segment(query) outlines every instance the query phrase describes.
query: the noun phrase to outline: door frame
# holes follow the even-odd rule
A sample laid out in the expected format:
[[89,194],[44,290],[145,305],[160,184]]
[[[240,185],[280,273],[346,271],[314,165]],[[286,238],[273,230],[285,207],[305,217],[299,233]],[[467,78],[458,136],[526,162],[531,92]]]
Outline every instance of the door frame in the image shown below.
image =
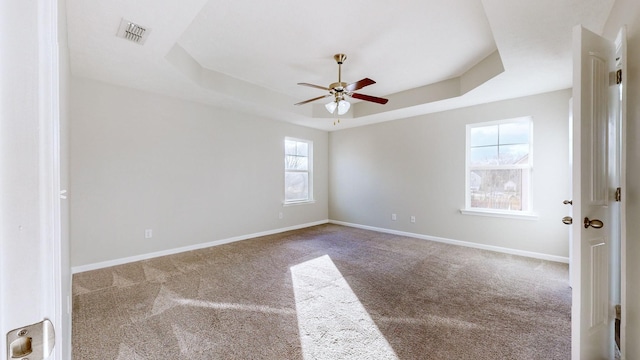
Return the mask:
[[63,267],[65,257],[62,252],[61,189],[61,166],[60,93],[59,15],[58,10],[61,3],[57,0],[39,0],[38,15],[41,25],[38,30],[38,37],[41,53],[39,59],[40,74],[38,92],[41,98],[40,119],[41,132],[40,137],[41,169],[40,178],[42,193],[41,217],[43,232],[43,259],[48,259],[46,285],[51,295],[46,303],[47,314],[53,314],[52,321],[56,330],[56,344],[50,359],[59,360],[71,357],[70,339],[64,329],[70,329],[71,316],[70,301],[70,294],[66,294],[63,288],[63,274],[68,273]]
[[627,224],[626,219],[627,213],[626,206],[627,196],[626,175],[627,155],[626,147],[627,137],[627,108],[626,104],[627,98],[627,73],[629,68],[627,61],[627,28],[625,24],[620,29],[614,42],[616,56],[618,56],[620,63],[626,65],[626,71],[622,71],[621,85],[621,95],[622,99],[620,107],[619,142],[618,146],[619,148],[619,185],[621,189],[619,205],[620,226],[619,233],[620,241],[619,245],[620,251],[620,302],[622,315],[620,330],[620,343],[621,359],[625,359],[626,339],[626,308],[626,289],[627,275],[626,271],[627,265],[626,255],[627,241]]
[[[7,331],[47,319],[53,323],[55,330],[55,347],[49,359],[71,358],[71,343],[68,335],[71,322],[67,304],[68,286],[63,285],[63,274],[68,274],[68,254],[63,253],[63,241],[62,232],[60,192],[61,158],[60,132],[59,27],[58,9],[62,6],[58,0],[41,0],[33,1],[7,0],[2,3],[2,29],[9,30],[0,39],[0,52],[7,55],[0,63],[3,74],[0,78],[0,91],[7,94],[9,100],[2,101],[2,138],[2,151],[6,151],[0,164],[2,190],[11,192],[10,201],[2,203],[2,233],[7,236],[2,239],[4,256],[0,257],[0,279],[5,283],[3,289],[23,289],[19,294],[11,291],[3,291],[3,303],[0,307],[0,353],[7,354]],[[21,272],[36,281],[21,284]],[[26,296],[31,300],[15,308]]]

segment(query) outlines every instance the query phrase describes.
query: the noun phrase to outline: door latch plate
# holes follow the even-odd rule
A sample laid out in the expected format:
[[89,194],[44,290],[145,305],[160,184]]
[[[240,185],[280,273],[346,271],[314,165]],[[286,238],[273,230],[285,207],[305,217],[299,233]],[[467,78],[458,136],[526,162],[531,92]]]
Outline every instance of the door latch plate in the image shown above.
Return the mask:
[[7,333],[7,359],[16,359],[43,360],[49,357],[55,345],[55,333],[53,325],[50,320],[46,319],[41,322],[13,330]]

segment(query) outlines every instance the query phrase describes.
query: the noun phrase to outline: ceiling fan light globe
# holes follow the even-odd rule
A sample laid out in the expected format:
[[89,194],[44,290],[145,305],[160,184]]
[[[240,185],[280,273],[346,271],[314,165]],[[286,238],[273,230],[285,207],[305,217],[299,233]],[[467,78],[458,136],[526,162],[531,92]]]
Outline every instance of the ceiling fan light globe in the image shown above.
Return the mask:
[[350,103],[344,100],[340,100],[337,106],[339,115],[343,115],[349,111],[350,107]]
[[334,101],[331,102],[326,104],[325,107],[329,113],[333,114],[338,106],[338,104]]

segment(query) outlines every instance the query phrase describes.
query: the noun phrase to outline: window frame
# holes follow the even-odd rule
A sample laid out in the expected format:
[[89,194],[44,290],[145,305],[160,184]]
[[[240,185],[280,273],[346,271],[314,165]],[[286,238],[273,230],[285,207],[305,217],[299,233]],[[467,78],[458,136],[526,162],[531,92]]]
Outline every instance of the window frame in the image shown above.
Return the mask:
[[[526,116],[514,118],[468,124],[466,126],[465,161],[465,208],[460,210],[462,214],[500,217],[524,219],[536,220],[538,216],[534,213],[533,194],[533,175],[534,171],[533,160],[534,143],[533,134],[533,120],[532,116]],[[508,124],[513,123],[527,123],[529,126],[529,138],[528,142],[529,148],[527,164],[484,165],[471,165],[471,130],[476,128]],[[527,189],[523,189],[522,197],[527,196],[527,202],[528,208],[520,210],[511,210],[471,207],[471,182],[470,175],[472,170],[513,170],[515,169],[528,170],[529,185]],[[497,146],[501,146],[498,141]]]
[[[283,158],[284,162],[283,166],[284,170],[283,175],[283,205],[285,206],[305,204],[314,203],[313,182],[313,141],[310,140],[292,137],[285,137],[283,143]],[[286,141],[294,141],[298,143],[306,143],[308,151],[307,157],[307,170],[288,169],[287,164]],[[287,173],[307,173],[307,181],[308,195],[306,199],[287,200],[286,197],[287,190],[286,177]]]

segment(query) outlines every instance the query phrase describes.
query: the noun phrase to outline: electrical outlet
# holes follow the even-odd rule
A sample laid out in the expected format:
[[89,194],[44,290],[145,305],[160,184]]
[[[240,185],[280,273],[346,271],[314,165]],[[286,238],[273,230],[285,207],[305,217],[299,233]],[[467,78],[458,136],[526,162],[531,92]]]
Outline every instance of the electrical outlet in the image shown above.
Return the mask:
[[415,216],[411,216],[410,221],[411,223],[415,223],[416,222],[416,218]]
[[397,220],[397,216],[394,212],[392,215],[391,213],[391,220],[395,221]]
[[281,212],[279,212],[279,219],[283,219],[283,213]]
[[145,233],[144,234],[146,239],[152,238],[153,234],[152,229],[145,229]]

